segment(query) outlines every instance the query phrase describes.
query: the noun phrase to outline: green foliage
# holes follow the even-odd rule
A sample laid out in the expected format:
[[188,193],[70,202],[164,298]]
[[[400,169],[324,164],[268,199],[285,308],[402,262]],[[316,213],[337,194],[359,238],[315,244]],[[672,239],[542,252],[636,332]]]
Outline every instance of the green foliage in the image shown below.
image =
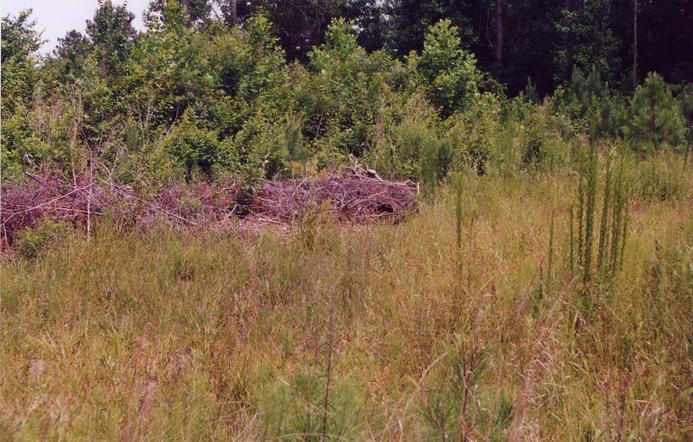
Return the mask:
[[43,160],[46,152],[46,146],[34,137],[31,128],[28,123],[28,115],[24,114],[11,114],[2,116],[2,148],[0,151],[0,161],[2,164],[2,169],[3,177],[8,178],[21,176],[22,173],[27,166],[33,164],[35,160],[39,161]]
[[309,71],[304,74],[296,86],[295,98],[296,108],[303,113],[306,124],[304,132],[309,139],[315,139],[324,135],[330,138],[335,149],[345,155],[352,154],[359,156],[368,150],[372,143],[372,130],[380,104],[381,97],[387,92],[386,77],[393,63],[385,53],[377,53],[369,54],[358,45],[350,23],[342,19],[337,19],[330,24],[325,37],[325,44],[313,49],[310,53]]
[[[266,437],[313,441],[321,440],[321,434],[325,388],[323,376],[314,370],[300,365],[289,377],[281,378],[259,389],[256,393],[254,399],[259,416],[265,427]],[[328,424],[326,431],[326,440],[357,440],[359,435],[358,424],[362,418],[364,410],[362,405],[363,401],[357,384],[346,377],[342,377],[331,386]]]
[[536,110],[533,112],[529,113],[523,122],[524,126],[524,132],[522,140],[523,146],[523,151],[521,160],[521,164],[524,169],[533,171],[542,170],[551,165],[552,159],[552,153],[549,146],[549,131],[547,127],[546,115],[540,110]]
[[602,80],[602,75],[594,65],[586,76],[578,67],[574,67],[570,80],[557,89],[554,96],[554,100],[559,110],[569,116],[583,131],[587,132],[591,139],[611,139],[623,136],[627,122],[627,107],[625,102],[609,88],[609,84]]
[[33,133],[28,121],[32,106],[32,100],[38,77],[36,62],[36,52],[41,44],[40,33],[35,30],[36,23],[30,20],[31,10],[24,10],[15,18],[8,16],[2,18],[1,44],[2,50],[2,124],[0,158],[5,176],[17,175],[26,165],[36,159],[40,160],[42,150]]
[[162,144],[164,149],[171,159],[183,169],[185,178],[190,180],[196,177],[211,179],[220,166],[228,164],[229,159],[224,157],[221,151],[220,144],[217,139],[217,132],[201,129],[191,117],[187,114],[173,127],[171,133],[164,139]]
[[693,137],[693,133],[691,132],[693,128],[693,84],[687,84],[684,88],[679,98],[681,103],[682,110],[685,118],[687,127],[689,140]]
[[58,72],[54,74],[56,76],[55,80],[60,84],[64,84],[80,78],[83,73],[82,66],[87,56],[92,49],[92,44],[86,37],[76,30],[71,30],[63,37],[58,39],[58,43],[54,51],[55,59],[48,61],[56,64],[55,68]]
[[[615,274],[622,269],[627,238],[630,225],[629,203],[632,192],[631,186],[625,168],[625,157],[621,156],[614,150],[606,151],[603,165],[597,148],[594,144],[585,152],[581,152],[577,193],[577,230],[576,247],[573,243],[573,221],[571,212],[570,226],[571,232],[570,256],[571,268],[575,262],[581,272],[585,292],[589,293],[593,282],[604,283],[611,283]],[[573,255],[574,250],[577,254],[576,259]]]
[[607,0],[588,0],[573,9],[564,9],[560,18],[555,24],[565,44],[556,52],[556,78],[567,80],[569,75],[577,69],[591,69],[604,78],[608,78],[620,68],[620,61],[617,55],[618,43],[614,35],[610,21],[612,12],[611,1]]
[[[146,15],[146,31],[138,35],[132,27],[132,14],[124,7],[102,0],[88,25],[86,37],[74,30],[61,39],[54,53],[37,64],[39,37],[25,12],[17,18],[3,17],[3,123],[1,156],[5,177],[16,177],[28,168],[57,167],[65,171],[78,170],[92,154],[119,179],[150,188],[171,179],[213,178],[223,172],[251,180],[301,171],[302,175],[340,166],[353,154],[383,175],[421,180],[427,194],[450,171],[473,169],[479,176],[494,170],[512,174],[513,169],[550,170],[569,161],[574,137],[586,135],[592,140],[609,140],[628,136],[642,153],[653,149],[648,145],[683,147],[682,120],[667,86],[653,76],[638,90],[630,103],[605,82],[613,66],[601,62],[611,49],[584,46],[586,31],[603,25],[601,1],[547,16],[552,27],[561,15],[568,46],[565,59],[575,65],[570,81],[563,84],[552,98],[539,103],[546,90],[527,78],[526,90],[512,101],[503,97],[505,87],[477,68],[476,58],[467,48],[477,49],[486,44],[475,37],[472,22],[450,8],[429,2],[411,8],[422,13],[421,33],[431,22],[420,49],[399,60],[386,50],[369,51],[361,45],[363,17],[326,21],[344,5],[329,3],[318,21],[325,24],[324,43],[300,49],[302,63],[287,63],[285,24],[272,23],[267,17],[298,20],[294,10],[281,12],[269,1],[263,13],[257,5],[236,4],[241,23],[231,27],[211,15],[208,1],[154,1]],[[367,2],[350,3],[344,11],[391,11],[394,21],[414,16],[391,5],[374,5]],[[501,14],[522,14],[501,4]],[[681,104],[686,112],[687,89],[682,87]],[[497,64],[493,74],[504,75],[507,68]],[[455,19],[438,20],[443,10]],[[305,5],[305,11],[314,11],[314,5]]]
[[67,224],[62,222],[43,221],[35,227],[26,229],[19,234],[17,250],[19,255],[26,259],[32,259],[36,258],[49,248],[65,238],[71,230]]
[[470,440],[482,435],[491,440],[502,440],[506,438],[511,421],[513,405],[503,391],[495,401],[478,387],[482,382],[482,376],[487,367],[488,351],[476,343],[472,343],[469,338],[458,337],[454,345],[449,346],[445,358],[429,377],[426,382],[425,393],[420,410],[428,429],[427,440]]
[[644,160],[638,166],[634,174],[634,195],[648,201],[665,201],[676,200],[685,195],[687,186],[686,175],[688,170],[677,167],[672,167],[672,158],[671,154],[662,153],[651,156]]
[[[186,20],[186,25],[191,26],[200,23],[207,24],[209,20],[212,9],[212,2],[205,0],[173,0],[175,1],[179,1],[186,6],[185,10]],[[152,0],[149,4],[147,14],[150,15],[164,12],[166,3],[171,3],[164,0]]]
[[209,72],[210,60],[204,57],[205,38],[185,27],[182,6],[176,1],[166,3],[166,7],[161,17],[151,17],[148,23],[148,31],[142,36],[129,61],[128,74],[124,81],[129,92],[126,101],[128,113],[148,130],[171,124],[178,118],[182,116],[187,108],[195,104],[204,102],[214,93],[215,79]]
[[277,40],[271,32],[271,24],[264,16],[250,17],[244,25],[243,29],[235,28],[230,32],[223,32],[213,38],[210,44],[205,47],[203,55],[210,59],[210,67],[219,87],[227,94],[251,102],[259,97],[262,93],[280,85],[286,80],[286,74],[284,64],[284,51],[277,45]]
[[285,170],[287,155],[286,122],[282,121],[276,110],[268,109],[264,112],[260,108],[255,114],[251,115],[238,133],[233,138],[232,142],[230,138],[225,141],[231,143],[235,158],[237,158],[243,175],[251,179],[258,178],[271,178]]
[[135,16],[127,10],[126,5],[113,5],[112,0],[99,0],[98,7],[92,20],[87,20],[86,31],[94,48],[101,75],[111,77],[122,75],[129,57],[137,33],[132,25]]
[[457,111],[463,110],[474,104],[478,98],[478,89],[482,76],[476,65],[476,60],[474,55],[462,49],[458,29],[448,20],[442,20],[429,29],[425,36],[424,47],[421,55],[410,55],[410,62],[414,65],[417,72],[422,78],[423,87],[428,97],[433,104],[440,109],[443,116],[448,116]]
[[453,144],[439,134],[437,113],[421,95],[414,94],[403,103],[400,98],[383,108],[379,117],[378,135],[375,148],[366,155],[366,163],[387,175],[400,175],[409,179],[422,180],[427,189],[431,190],[437,181],[446,176],[453,159]]
[[[281,45],[286,52],[290,60],[298,59],[305,61],[305,57],[312,47],[320,45],[326,40],[325,33],[331,22],[339,17],[347,17],[346,10],[350,3],[343,0],[298,0],[286,1],[264,0],[254,0],[249,2],[237,1],[239,15],[265,13],[272,20],[274,33],[280,37]],[[222,8],[229,4],[222,1]],[[227,22],[232,18],[227,15]]]
[[629,135],[633,141],[633,146],[639,153],[655,152],[665,147],[676,149],[680,147],[684,139],[684,122],[680,107],[673,97],[669,87],[657,73],[649,73],[643,84],[637,87],[631,101]]
[[2,49],[3,113],[15,113],[22,107],[28,107],[31,99],[36,81],[36,52],[41,45],[40,33],[35,30],[36,22],[30,21],[31,9],[20,12],[16,19],[6,15],[2,19]]
[[310,158],[310,154],[304,144],[301,129],[300,121],[296,121],[290,115],[287,119],[285,131],[286,146],[288,155],[286,160],[291,161],[300,162],[303,167],[303,174],[306,174],[307,163]]
[[693,140],[693,84],[686,85],[679,98],[686,123],[686,132],[687,134],[684,164],[687,162]]
[[[446,121],[450,126],[446,133],[455,149],[455,168],[474,170],[479,176],[484,175],[495,145],[498,132],[501,130],[500,120],[501,106],[497,98],[493,95],[487,93],[482,95],[477,103],[465,112],[457,114]],[[493,152],[495,156],[494,160],[502,161],[500,152]]]
[[524,88],[521,93],[521,96],[529,102],[535,104],[539,104],[541,100],[540,101],[539,93],[534,83],[531,78],[532,77],[528,77]]

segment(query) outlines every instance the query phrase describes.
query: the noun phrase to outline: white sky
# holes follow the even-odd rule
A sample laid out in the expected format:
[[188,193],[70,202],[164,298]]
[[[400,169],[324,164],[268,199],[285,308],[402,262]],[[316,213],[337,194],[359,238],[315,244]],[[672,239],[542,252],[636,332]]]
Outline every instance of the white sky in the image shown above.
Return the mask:
[[[75,29],[84,33],[87,19],[92,19],[97,6],[97,0],[0,0],[0,10],[3,17],[8,14],[15,16],[21,11],[27,9],[32,9],[31,18],[36,21],[36,30],[43,31],[42,38],[48,41],[41,47],[40,52],[44,54],[50,53],[55,48],[58,38],[63,36],[71,30]],[[127,3],[129,9],[136,17],[133,24],[136,29],[143,30],[142,13],[147,7],[150,0],[113,0],[113,4],[120,4]]]

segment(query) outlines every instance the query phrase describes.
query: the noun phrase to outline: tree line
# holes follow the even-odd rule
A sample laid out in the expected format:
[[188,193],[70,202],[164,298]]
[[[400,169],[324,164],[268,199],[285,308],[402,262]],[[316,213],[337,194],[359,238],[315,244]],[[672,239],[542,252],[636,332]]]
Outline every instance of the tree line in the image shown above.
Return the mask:
[[[656,71],[668,82],[690,82],[693,78],[693,26],[693,6],[686,0],[659,1],[645,0],[421,0],[254,0],[250,1],[224,0],[186,0],[185,4],[189,12],[191,25],[204,25],[219,19],[230,25],[238,24],[245,17],[264,11],[273,24],[273,30],[289,58],[305,60],[310,47],[323,43],[326,29],[333,18],[342,17],[353,21],[358,32],[358,43],[368,51],[386,48],[401,57],[423,48],[424,34],[428,27],[443,19],[449,19],[461,32],[463,46],[475,54],[482,69],[489,72],[513,94],[520,92],[529,77],[542,93],[549,93],[557,85],[569,79],[574,66],[585,70],[595,65],[601,74],[611,82],[630,89],[645,77],[648,72]],[[162,0],[155,2],[160,7]]]
[[148,185],[176,178],[211,177],[229,171],[252,177],[268,177],[337,164],[349,155],[360,156],[386,173],[432,181],[465,164],[483,174],[488,160],[507,161],[501,137],[523,141],[516,163],[532,168],[550,159],[550,136],[627,139],[634,150],[644,153],[670,147],[682,151],[690,144],[691,98],[690,9],[686,2],[552,1],[383,1],[153,0],[144,14],[145,32],[133,28],[134,15],[126,6],[100,0],[92,19],[86,22],[86,33],[69,31],[48,56],[37,55],[42,39],[30,11],[2,18],[2,155],[4,176],[16,175],[29,168],[46,165],[75,170],[96,156],[123,180]]

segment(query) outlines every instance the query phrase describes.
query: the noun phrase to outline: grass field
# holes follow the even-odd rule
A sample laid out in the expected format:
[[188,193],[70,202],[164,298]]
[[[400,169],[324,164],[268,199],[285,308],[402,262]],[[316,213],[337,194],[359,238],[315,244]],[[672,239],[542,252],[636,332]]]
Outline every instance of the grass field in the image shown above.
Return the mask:
[[[318,213],[287,233],[269,228],[258,233],[177,233],[163,228],[149,233],[117,233],[102,223],[88,242],[76,233],[63,237],[31,259],[15,255],[2,260],[0,351],[0,440],[266,440],[270,439],[403,440],[683,440],[692,437],[693,203],[690,172],[671,172],[671,180],[636,181],[622,270],[610,277],[583,282],[582,272],[570,266],[569,212],[576,199],[576,180],[572,173],[557,171],[550,174],[512,174],[462,178],[460,194],[445,186],[407,222],[394,226],[340,226]],[[658,166],[679,171],[682,165],[664,160]]]

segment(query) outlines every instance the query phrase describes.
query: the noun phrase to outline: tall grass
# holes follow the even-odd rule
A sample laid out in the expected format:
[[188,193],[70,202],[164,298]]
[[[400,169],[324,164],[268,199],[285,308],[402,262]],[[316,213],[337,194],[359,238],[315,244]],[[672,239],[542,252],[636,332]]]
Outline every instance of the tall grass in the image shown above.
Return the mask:
[[[681,177],[679,194],[666,199],[645,197],[636,191],[630,203],[625,197],[626,177],[638,176],[642,164],[614,157],[609,165],[602,154],[598,164],[586,162],[582,180],[564,172],[465,176],[456,188],[442,188],[433,202],[424,202],[419,213],[400,226],[340,227],[318,216],[292,232],[263,231],[183,234],[164,229],[147,232],[116,233],[106,224],[95,225],[88,242],[76,233],[33,248],[30,256],[5,257],[2,262],[0,349],[0,439],[197,440],[243,439],[428,440],[438,437],[473,440],[608,439],[684,440],[690,432],[690,349],[693,236],[690,176]],[[583,281],[588,281],[593,302],[589,320],[576,329],[575,317],[582,314]],[[464,249],[466,273],[460,274],[460,249]],[[535,288],[543,284],[543,296],[535,297]],[[602,283],[601,273],[610,273],[608,284]]]

